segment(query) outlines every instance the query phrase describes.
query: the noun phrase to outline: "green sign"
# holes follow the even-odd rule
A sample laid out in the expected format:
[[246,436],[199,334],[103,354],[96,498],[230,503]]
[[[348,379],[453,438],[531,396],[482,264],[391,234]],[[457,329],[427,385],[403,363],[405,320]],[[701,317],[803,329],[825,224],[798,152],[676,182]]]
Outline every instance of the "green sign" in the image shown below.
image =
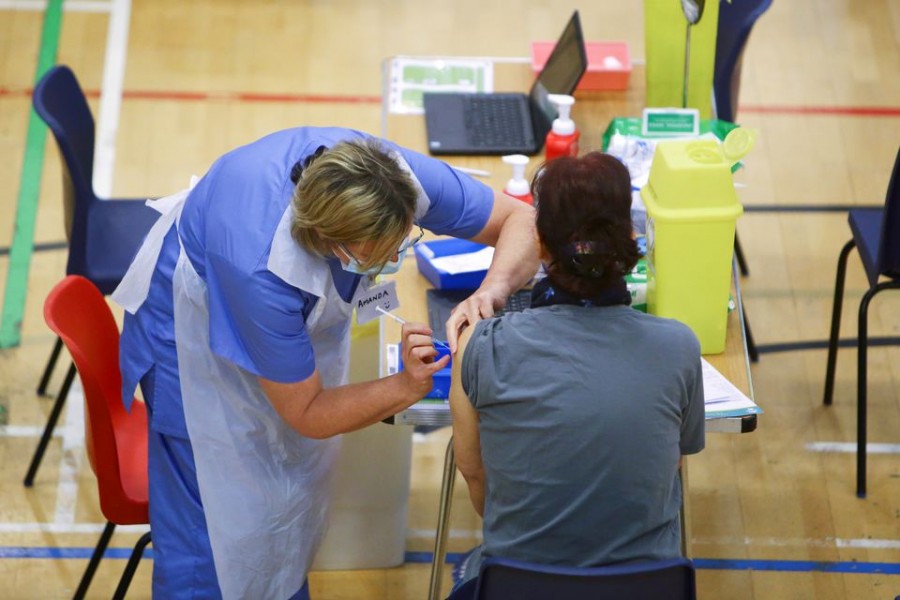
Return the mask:
[[699,112],[695,109],[649,109],[644,109],[642,123],[642,136],[696,136],[699,132]]

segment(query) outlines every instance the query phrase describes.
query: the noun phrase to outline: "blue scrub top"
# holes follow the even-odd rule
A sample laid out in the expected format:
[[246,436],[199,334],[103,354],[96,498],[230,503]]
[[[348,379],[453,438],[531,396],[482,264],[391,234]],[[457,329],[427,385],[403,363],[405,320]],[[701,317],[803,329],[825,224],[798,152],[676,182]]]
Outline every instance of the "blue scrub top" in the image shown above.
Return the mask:
[[[315,358],[305,323],[317,299],[277,277],[267,268],[274,233],[292,197],[291,168],[322,146],[331,147],[339,141],[372,137],[350,129],[304,127],[277,132],[221,156],[193,189],[186,200],[178,229],[188,258],[208,288],[211,351],[255,375],[279,382],[296,382],[308,378],[315,370]],[[160,432],[187,438],[182,406],[175,348],[172,295],[172,276],[180,249],[175,229],[168,232],[151,284],[148,299],[135,315],[126,314],[120,357],[123,379],[123,398],[130,399],[140,380],[150,371],[154,370],[150,427]],[[418,224],[436,233],[470,239],[484,228],[493,206],[492,189],[452,169],[442,162],[384,141],[385,149],[396,150],[407,161],[429,200],[429,208]],[[339,294],[349,302],[361,277],[343,270],[336,258],[327,259]]]

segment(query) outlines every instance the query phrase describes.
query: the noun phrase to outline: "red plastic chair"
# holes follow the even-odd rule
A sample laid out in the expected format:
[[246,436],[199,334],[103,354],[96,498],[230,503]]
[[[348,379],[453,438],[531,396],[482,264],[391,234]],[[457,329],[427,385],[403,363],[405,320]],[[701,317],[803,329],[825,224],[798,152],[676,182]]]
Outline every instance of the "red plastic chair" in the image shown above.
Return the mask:
[[[149,524],[148,505],[148,426],[146,408],[142,401],[135,399],[130,412],[125,411],[121,398],[121,374],[119,368],[119,331],[111,311],[99,289],[85,277],[72,275],[57,284],[47,297],[44,306],[44,318],[49,327],[59,336],[72,356],[83,386],[86,405],[85,418],[85,443],[90,464],[97,478],[101,511],[108,521],[75,594],[76,599],[83,598],[111,537],[116,525]],[[148,531],[136,544],[113,598],[123,598],[151,535]]]

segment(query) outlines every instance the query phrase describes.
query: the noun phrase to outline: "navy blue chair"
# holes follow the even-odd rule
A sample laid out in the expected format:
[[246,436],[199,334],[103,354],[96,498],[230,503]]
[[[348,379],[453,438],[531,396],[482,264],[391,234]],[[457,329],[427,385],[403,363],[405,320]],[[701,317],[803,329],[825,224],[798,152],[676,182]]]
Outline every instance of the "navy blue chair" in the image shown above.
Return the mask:
[[[67,66],[59,65],[48,70],[34,88],[33,105],[36,112],[53,133],[62,160],[63,193],[65,230],[69,245],[66,275],[83,275],[105,295],[109,295],[117,286],[149,229],[159,213],[145,205],[145,199],[103,199],[96,197],[92,185],[95,137],[94,120],[82,89],[73,73]],[[25,486],[31,486],[76,373],[73,363],[58,394],[25,479]],[[63,345],[58,337],[38,386],[38,395],[44,394]]]
[[858,248],[869,286],[860,303],[858,318],[857,397],[857,497],[864,498],[866,494],[867,388],[867,371],[866,366],[868,342],[867,314],[870,301],[880,292],[890,289],[900,289],[900,149],[898,149],[883,208],[863,208],[850,210],[848,216],[852,236],[840,252],[837,270],[824,393],[824,405],[832,405],[835,372],[845,277],[848,257],[853,248]]
[[719,6],[713,85],[715,97],[716,118],[735,123],[740,84],[743,54],[751,31],[756,21],[772,5],[772,0],[747,0],[733,1],[721,0]]
[[[558,598],[568,600],[694,600],[696,596],[695,570],[691,561],[681,558],[645,563],[584,568],[541,565],[514,560],[491,557],[483,561],[475,587],[475,600],[545,600]],[[449,599],[455,600],[452,594]]]
[[[721,0],[719,4],[713,83],[715,113],[718,119],[734,123],[737,117],[737,108],[744,51],[751,31],[758,18],[771,6],[772,0],[749,0],[731,1]],[[747,276],[750,272],[736,232],[734,244],[735,254],[741,275]],[[758,354],[746,315],[744,314],[744,324],[750,358],[754,362],[758,361]]]
[[[738,2],[722,0],[719,5],[713,82],[714,102],[717,118],[732,123],[736,122],[738,100],[744,51],[752,28],[759,17],[770,7],[772,0],[742,0]],[[748,275],[749,271],[739,240],[735,237],[735,251],[742,276]]]

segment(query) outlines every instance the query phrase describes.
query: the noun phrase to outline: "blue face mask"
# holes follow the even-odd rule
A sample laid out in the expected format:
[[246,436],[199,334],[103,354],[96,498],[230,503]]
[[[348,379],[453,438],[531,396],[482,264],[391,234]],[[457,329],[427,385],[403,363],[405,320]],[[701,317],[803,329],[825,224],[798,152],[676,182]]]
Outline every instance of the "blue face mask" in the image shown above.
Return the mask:
[[342,264],[342,268],[346,271],[356,274],[374,276],[379,274],[388,275],[398,272],[408,249],[420,241],[424,235],[424,231],[421,226],[418,226],[418,233],[408,238],[397,251],[397,260],[388,262],[380,267],[376,266],[366,270],[362,268],[359,262],[347,248],[343,244],[339,244],[342,251],[349,260],[348,264]]
[[390,261],[384,264],[383,267],[375,266],[368,269],[363,269],[358,261],[353,257],[348,255],[349,262],[342,265],[343,270],[356,274],[374,276],[379,274],[386,275],[393,274],[399,271],[401,265],[406,254],[406,249],[402,252],[398,253],[398,257],[396,261]]

